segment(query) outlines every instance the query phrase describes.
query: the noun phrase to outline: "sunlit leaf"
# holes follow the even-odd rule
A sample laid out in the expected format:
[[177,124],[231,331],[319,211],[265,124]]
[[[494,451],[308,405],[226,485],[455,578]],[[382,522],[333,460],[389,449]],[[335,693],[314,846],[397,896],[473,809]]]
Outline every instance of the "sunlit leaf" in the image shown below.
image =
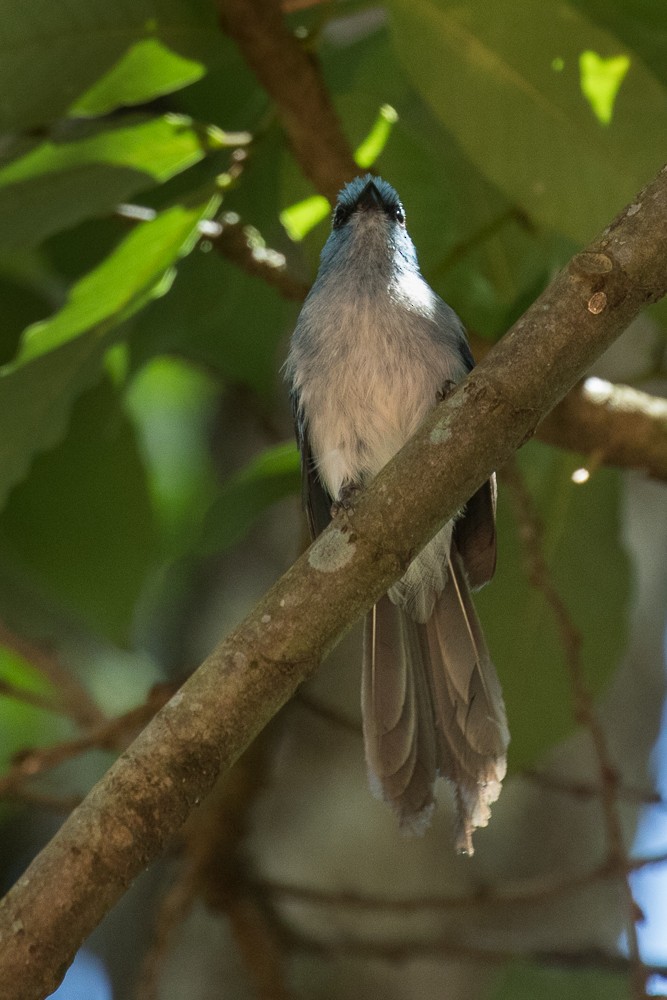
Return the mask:
[[123,200],[152,184],[163,182],[201,160],[209,152],[225,145],[225,135],[217,129],[200,127],[184,116],[167,115],[146,121],[134,117],[86,127],[69,128],[56,138],[49,139],[0,170],[0,243],[6,251],[22,246],[34,246],[50,234],[73,225],[87,217],[111,211]]
[[667,44],[667,6],[660,0],[577,0],[570,0],[573,6],[580,10],[583,14],[603,27],[637,55],[651,70],[663,84],[667,86],[667,61],[665,57],[665,48]]
[[626,54],[605,59],[593,51],[588,50],[581,53],[579,58],[581,89],[598,119],[602,124],[607,125],[611,122],[616,98],[620,87],[630,67],[631,60]]
[[376,120],[371,131],[354,153],[354,158],[359,167],[366,169],[373,165],[383,151],[387,143],[393,127],[398,120],[398,115],[395,109],[389,105],[385,104],[380,109]]
[[280,214],[280,219],[288,234],[292,240],[299,241],[330,213],[330,204],[324,196],[314,195],[283,210]]
[[145,101],[147,93],[156,96],[171,92],[197,80],[205,73],[205,67],[203,63],[171,51],[157,38],[147,38],[137,42],[129,48],[120,61],[80,97],[69,110],[72,115],[101,115],[116,107],[133,105]]
[[169,268],[178,258],[187,254],[198,237],[198,222],[212,213],[219,202],[217,198],[191,208],[178,205],[158,215],[153,221],[138,225],[100,266],[79,281],[72,290],[65,306],[51,318],[33,325],[25,333],[15,366],[22,364],[84,333],[98,337],[104,336],[109,329],[127,318],[151,297],[165,293],[170,285]]
[[91,114],[105,113],[118,106],[141,103],[174,90],[200,77],[208,62],[216,57],[219,33],[213,5],[203,0],[135,0],[131,3],[111,4],[103,0],[71,0],[66,4],[55,4],[47,0],[35,0],[21,5],[3,0],[0,12],[0,130],[27,129],[61,118],[72,108]]

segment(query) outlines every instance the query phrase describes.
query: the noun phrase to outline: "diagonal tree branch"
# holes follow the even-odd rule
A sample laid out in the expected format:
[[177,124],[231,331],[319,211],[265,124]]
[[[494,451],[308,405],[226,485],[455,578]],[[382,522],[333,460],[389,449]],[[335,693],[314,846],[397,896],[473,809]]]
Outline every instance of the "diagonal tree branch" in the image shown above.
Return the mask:
[[434,409],[416,434],[359,499],[353,513],[342,513],[275,585],[241,625],[220,644],[93,789],[0,904],[0,1000],[34,1000],[53,991],[80,944],[146,865],[155,859],[222,770],[228,768],[352,624],[398,578],[415,553],[459,509],[495,468],[501,466],[533,433],[538,424],[646,303],[659,299],[667,290],[667,167],[661,172],[584,252],[577,254],[505,337],[448,399]]

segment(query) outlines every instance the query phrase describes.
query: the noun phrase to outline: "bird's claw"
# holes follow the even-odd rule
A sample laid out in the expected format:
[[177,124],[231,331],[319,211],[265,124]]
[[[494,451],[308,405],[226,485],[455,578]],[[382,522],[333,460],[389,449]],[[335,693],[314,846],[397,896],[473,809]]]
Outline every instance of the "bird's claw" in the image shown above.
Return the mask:
[[456,382],[452,380],[446,380],[442,385],[436,394],[437,401],[441,402],[447,398],[452,392],[456,386]]
[[332,503],[331,510],[332,519],[342,511],[349,512],[353,509],[356,497],[360,491],[360,487],[354,484],[346,484],[340,490],[338,498]]

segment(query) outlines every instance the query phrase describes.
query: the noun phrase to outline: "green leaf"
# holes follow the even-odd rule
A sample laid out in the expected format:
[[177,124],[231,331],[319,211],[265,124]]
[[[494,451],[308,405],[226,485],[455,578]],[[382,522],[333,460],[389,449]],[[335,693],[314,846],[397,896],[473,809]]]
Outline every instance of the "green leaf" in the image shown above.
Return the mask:
[[115,4],[100,0],[71,0],[66,4],[54,4],[47,0],[32,0],[25,4],[0,0],[0,130],[29,129],[64,116],[71,109],[90,114],[103,114],[118,106],[141,103],[181,87],[201,77],[208,63],[215,59],[220,41],[214,6],[206,0],[135,0],[131,3]]
[[217,129],[200,127],[184,116],[167,115],[147,121],[132,118],[92,125],[70,127],[60,136],[50,138],[0,171],[0,243],[6,251],[36,245],[50,234],[73,225],[88,217],[112,211],[120,202],[153,183],[162,183],[201,160],[209,152],[226,144],[224,134]]
[[[628,589],[628,565],[619,540],[619,476],[614,470],[600,469],[583,485],[574,485],[571,474],[582,464],[578,457],[532,442],[519,453],[521,466],[544,527],[544,551],[555,583],[570,612],[573,623],[583,634],[582,661],[587,685],[596,693],[602,690],[617,666],[626,641]],[[476,597],[491,653],[502,680],[512,737],[509,759],[513,770],[532,765],[555,743],[576,727],[572,707],[572,690],[562,643],[553,612],[541,592],[528,582],[518,526],[507,488],[501,486],[498,513],[498,568],[493,582]]]
[[369,134],[357,148],[354,154],[355,162],[363,169],[367,169],[373,165],[383,151],[387,143],[393,127],[398,122],[398,116],[396,111],[391,105],[383,104],[380,109],[376,120]]
[[628,977],[622,974],[599,970],[566,970],[517,961],[509,964],[500,976],[498,981],[489,996],[488,1000],[569,1000],[629,1000],[631,993]]
[[15,365],[20,365],[84,333],[96,337],[104,336],[108,330],[126,319],[151,298],[166,293],[173,276],[169,270],[176,260],[190,251],[198,239],[198,223],[213,213],[220,201],[217,197],[195,207],[176,206],[160,214],[152,221],[137,225],[109,257],[74,286],[64,307],[54,316],[27,329]]
[[328,199],[321,195],[315,195],[289,206],[280,213],[280,220],[291,239],[296,242],[301,240],[316,226],[329,215],[331,209]]
[[143,103],[147,98],[171,92],[198,80],[206,70],[202,63],[170,51],[162,42],[154,38],[148,38],[137,42],[126,52],[122,59],[76,101],[69,110],[72,115],[92,116],[105,114],[117,107]]
[[[433,110],[482,172],[535,220],[584,243],[613,216],[662,165],[667,139],[667,106],[665,90],[643,64],[616,39],[593,24],[566,3],[545,5],[536,0],[523,4],[519,14],[511,0],[499,0],[491,6],[482,0],[472,0],[464,5],[450,0],[391,0],[395,45],[402,65]],[[603,129],[593,116],[580,88],[579,55],[584,50],[594,50],[604,57],[626,55],[632,65],[616,99],[613,122]]]
[[579,58],[581,85],[582,92],[589,102],[594,113],[600,122],[605,125],[610,124],[613,116],[614,104],[620,87],[630,67],[630,57],[623,55],[604,59],[595,52],[588,50],[581,53]]
[[164,293],[169,284],[165,279],[174,263],[194,245],[199,221],[214,210],[217,199],[191,208],[178,206],[161,214],[152,222],[138,225],[98,267],[83,278],[72,288],[69,299],[61,310],[48,320],[35,324],[26,331],[17,360],[0,368],[0,504],[4,502],[7,492],[26,472],[35,454],[55,445],[64,434],[72,401],[99,376],[104,351],[121,333],[121,324],[150,299]]
[[150,495],[131,424],[122,413],[118,397],[107,380],[85,393],[74,405],[68,435],[57,448],[36,458],[29,477],[14,489],[0,517],[0,557],[5,570],[20,574],[76,619],[82,619],[116,641],[126,641],[136,602],[157,555],[157,539]]
[[300,463],[299,454],[294,442],[290,441],[267,449],[226,481],[206,518],[198,551],[205,556],[228,549],[243,538],[261,513],[277,501],[298,492],[300,481]]

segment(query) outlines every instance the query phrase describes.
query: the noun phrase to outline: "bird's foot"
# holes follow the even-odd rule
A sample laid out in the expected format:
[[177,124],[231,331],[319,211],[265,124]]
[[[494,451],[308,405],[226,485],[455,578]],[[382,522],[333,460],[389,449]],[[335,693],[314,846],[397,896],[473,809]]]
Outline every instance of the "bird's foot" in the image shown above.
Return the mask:
[[441,402],[447,398],[452,392],[456,386],[456,382],[452,380],[446,380],[436,394],[437,401]]
[[331,514],[332,518],[342,511],[349,513],[353,508],[356,497],[361,492],[361,487],[354,483],[349,483],[341,487],[338,498],[332,503],[331,510]]

